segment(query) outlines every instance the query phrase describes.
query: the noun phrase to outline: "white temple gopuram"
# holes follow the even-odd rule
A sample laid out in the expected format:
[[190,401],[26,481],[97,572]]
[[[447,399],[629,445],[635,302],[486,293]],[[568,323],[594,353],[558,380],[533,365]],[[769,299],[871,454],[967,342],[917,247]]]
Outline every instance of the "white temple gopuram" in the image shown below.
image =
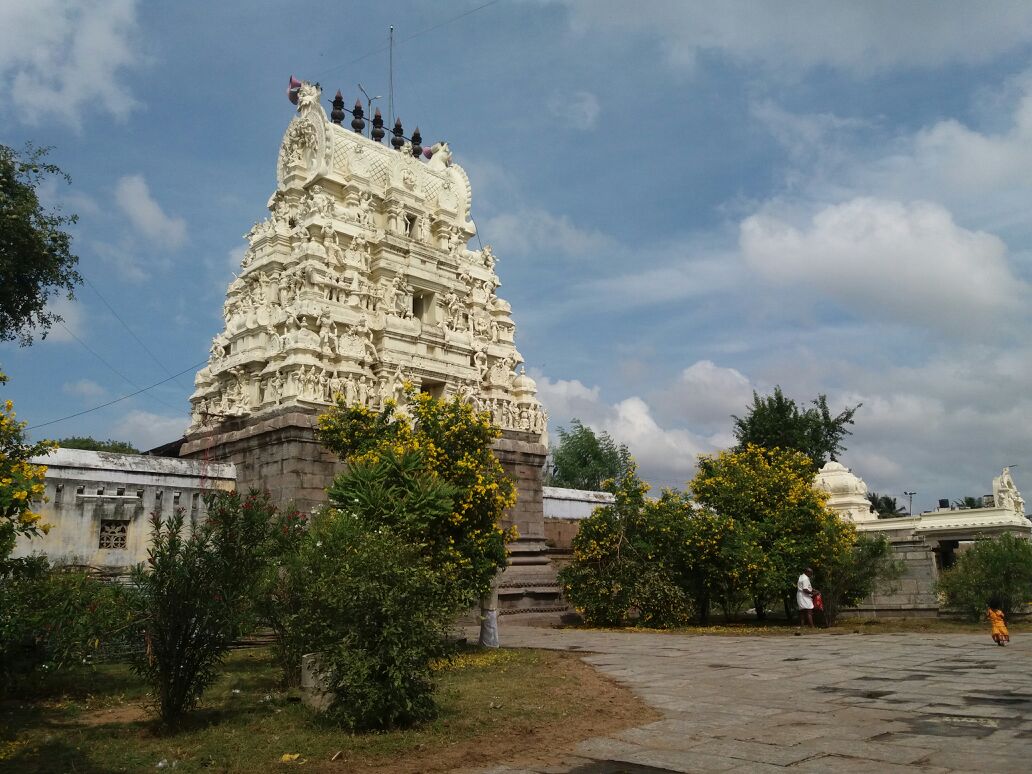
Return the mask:
[[224,307],[225,328],[213,340],[209,364],[196,375],[190,433],[214,427],[228,418],[260,417],[291,407],[321,409],[340,395],[349,403],[378,408],[390,397],[402,402],[405,381],[438,397],[458,396],[491,414],[497,427],[543,436],[547,423],[532,380],[520,368],[524,360],[514,345],[515,330],[510,305],[496,294],[500,285],[492,248],[467,249],[476,230],[470,218],[471,188],[466,172],[452,161],[448,144],[438,143],[426,151],[401,137],[400,122],[396,125],[393,148],[361,134],[361,118],[354,119],[359,132],[329,120],[320,103],[320,87],[305,82],[296,89],[297,114],[288,127],[279,153],[276,190],[268,201],[269,216],[250,228],[240,274],[229,286]]
[[521,537],[509,547],[510,563],[498,589],[502,607],[509,611],[555,610],[562,605],[545,543],[541,480],[546,453],[547,418],[517,349],[510,305],[498,295],[497,260],[489,246],[469,249],[476,230],[471,217],[471,186],[465,171],[452,161],[451,148],[442,141],[424,151],[418,128],[406,139],[399,119],[388,134],[377,110],[368,128],[358,102],[348,128],[339,91],[327,117],[318,84],[292,80],[289,94],[297,109],[279,148],[275,190],[268,202],[269,216],[250,228],[240,274],[229,285],[223,310],[225,326],[213,339],[209,362],[195,377],[190,428],[177,453],[190,459],[234,464],[238,489],[267,489],[277,501],[306,511],[326,502],[325,491],[343,464],[316,439],[317,418],[336,398],[377,409],[393,398],[404,412],[405,384],[440,398],[456,397],[489,414],[503,433],[492,448],[517,487],[518,503],[508,511],[502,526],[515,526]]

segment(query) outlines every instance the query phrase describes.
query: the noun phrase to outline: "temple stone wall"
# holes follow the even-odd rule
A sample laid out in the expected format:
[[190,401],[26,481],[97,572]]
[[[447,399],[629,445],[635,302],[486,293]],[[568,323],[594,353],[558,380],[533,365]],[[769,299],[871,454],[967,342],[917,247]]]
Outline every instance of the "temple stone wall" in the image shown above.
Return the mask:
[[36,504],[34,508],[52,528],[48,535],[36,538],[19,537],[14,552],[16,557],[42,552],[55,564],[88,566],[105,573],[119,574],[146,560],[152,531],[149,515],[156,512],[168,517],[177,507],[184,510],[187,530],[207,517],[203,494],[211,489],[234,489],[235,471],[232,465],[137,455],[70,449],[57,449],[48,455],[33,458],[32,463],[47,466],[45,481],[45,502]]
[[[279,415],[241,424],[238,428],[195,436],[182,447],[181,455],[196,459],[232,462],[236,467],[238,489],[267,489],[278,504],[291,503],[300,510],[308,511],[327,502],[325,491],[344,464],[319,444],[315,433],[317,418],[314,414],[291,411]],[[556,569],[550,560],[545,540],[542,500],[542,475],[547,449],[534,434],[506,430],[493,447],[506,473],[515,480],[518,496],[516,506],[506,513],[503,526],[515,525],[521,537],[509,546],[510,562],[499,580],[499,607],[501,613],[560,610],[564,608],[556,579]]]
[[843,611],[845,615],[854,614],[863,617],[885,616],[934,617],[938,615],[939,603],[934,589],[937,578],[936,559],[931,546],[922,539],[908,536],[903,532],[887,534],[895,558],[903,562],[904,572],[900,579],[890,588],[878,591],[852,610]]
[[828,494],[828,507],[841,518],[853,522],[859,532],[872,536],[881,536],[889,540],[895,557],[903,563],[904,573],[898,581],[879,590],[855,609],[842,611],[865,616],[936,616],[941,612],[935,586],[940,566],[949,566],[955,551],[963,550],[962,544],[985,537],[993,537],[1007,533],[1027,539],[1032,535],[1032,527],[1024,512],[1024,501],[1013,480],[1008,466],[992,481],[993,494],[984,498],[982,508],[943,508],[902,517],[881,519],[870,507],[867,484],[840,463],[832,461],[824,465],[815,478],[815,486]]
[[236,466],[238,487],[242,492],[254,488],[269,491],[275,503],[281,506],[291,503],[300,510],[310,512],[313,508],[326,502],[325,490],[344,466],[338,457],[325,449],[315,437],[317,417],[310,413],[292,411],[251,422],[237,429],[194,436],[181,448],[181,457],[229,462]]

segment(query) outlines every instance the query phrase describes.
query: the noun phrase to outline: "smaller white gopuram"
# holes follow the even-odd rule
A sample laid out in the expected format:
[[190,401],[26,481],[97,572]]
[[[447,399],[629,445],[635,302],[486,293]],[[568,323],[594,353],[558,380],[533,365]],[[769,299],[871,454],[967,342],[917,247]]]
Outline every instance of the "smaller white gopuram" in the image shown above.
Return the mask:
[[[240,275],[229,285],[224,306],[225,328],[213,338],[209,363],[195,376],[190,434],[207,430],[230,418],[258,418],[290,409],[319,410],[341,395],[347,403],[379,408],[388,398],[404,403],[404,383],[439,397],[456,396],[489,413],[498,427],[544,437],[547,419],[517,347],[510,304],[497,295],[500,284],[492,248],[468,249],[476,230],[471,220],[471,187],[465,171],[452,161],[451,149],[443,141],[424,151],[418,129],[405,140],[400,122],[385,133],[378,110],[367,138],[359,104],[350,129],[342,125],[343,103],[338,92],[331,121],[320,103],[320,86],[304,81],[290,90],[298,112],[287,128],[279,153],[276,190],[268,201],[269,216],[249,229]],[[389,133],[391,145],[378,141]]]

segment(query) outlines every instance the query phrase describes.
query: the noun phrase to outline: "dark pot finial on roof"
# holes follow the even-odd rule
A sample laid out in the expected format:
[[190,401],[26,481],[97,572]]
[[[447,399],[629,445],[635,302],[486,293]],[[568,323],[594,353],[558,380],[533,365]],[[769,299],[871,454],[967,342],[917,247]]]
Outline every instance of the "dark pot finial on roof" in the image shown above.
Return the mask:
[[351,126],[356,133],[362,133],[365,127],[364,114],[360,99],[356,99],[355,105],[353,109],[353,119],[351,122]]
[[384,124],[380,109],[376,107],[372,123],[373,128],[371,133],[372,139],[378,142],[382,141],[385,135]]
[[391,145],[397,150],[401,150],[405,142],[403,132],[402,124],[400,118],[397,118],[392,131],[393,136],[391,140]]
[[330,118],[332,122],[339,125],[342,124],[344,116],[344,99],[339,89],[338,89],[331,103],[332,107]]

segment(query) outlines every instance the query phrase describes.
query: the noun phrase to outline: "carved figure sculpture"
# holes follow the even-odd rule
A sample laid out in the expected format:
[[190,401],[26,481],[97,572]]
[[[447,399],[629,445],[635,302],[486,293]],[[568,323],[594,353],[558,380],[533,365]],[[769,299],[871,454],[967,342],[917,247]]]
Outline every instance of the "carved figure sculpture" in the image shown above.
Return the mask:
[[442,141],[434,144],[431,148],[432,156],[427,166],[429,170],[440,171],[444,171],[447,167],[451,165],[452,155],[448,143]]

